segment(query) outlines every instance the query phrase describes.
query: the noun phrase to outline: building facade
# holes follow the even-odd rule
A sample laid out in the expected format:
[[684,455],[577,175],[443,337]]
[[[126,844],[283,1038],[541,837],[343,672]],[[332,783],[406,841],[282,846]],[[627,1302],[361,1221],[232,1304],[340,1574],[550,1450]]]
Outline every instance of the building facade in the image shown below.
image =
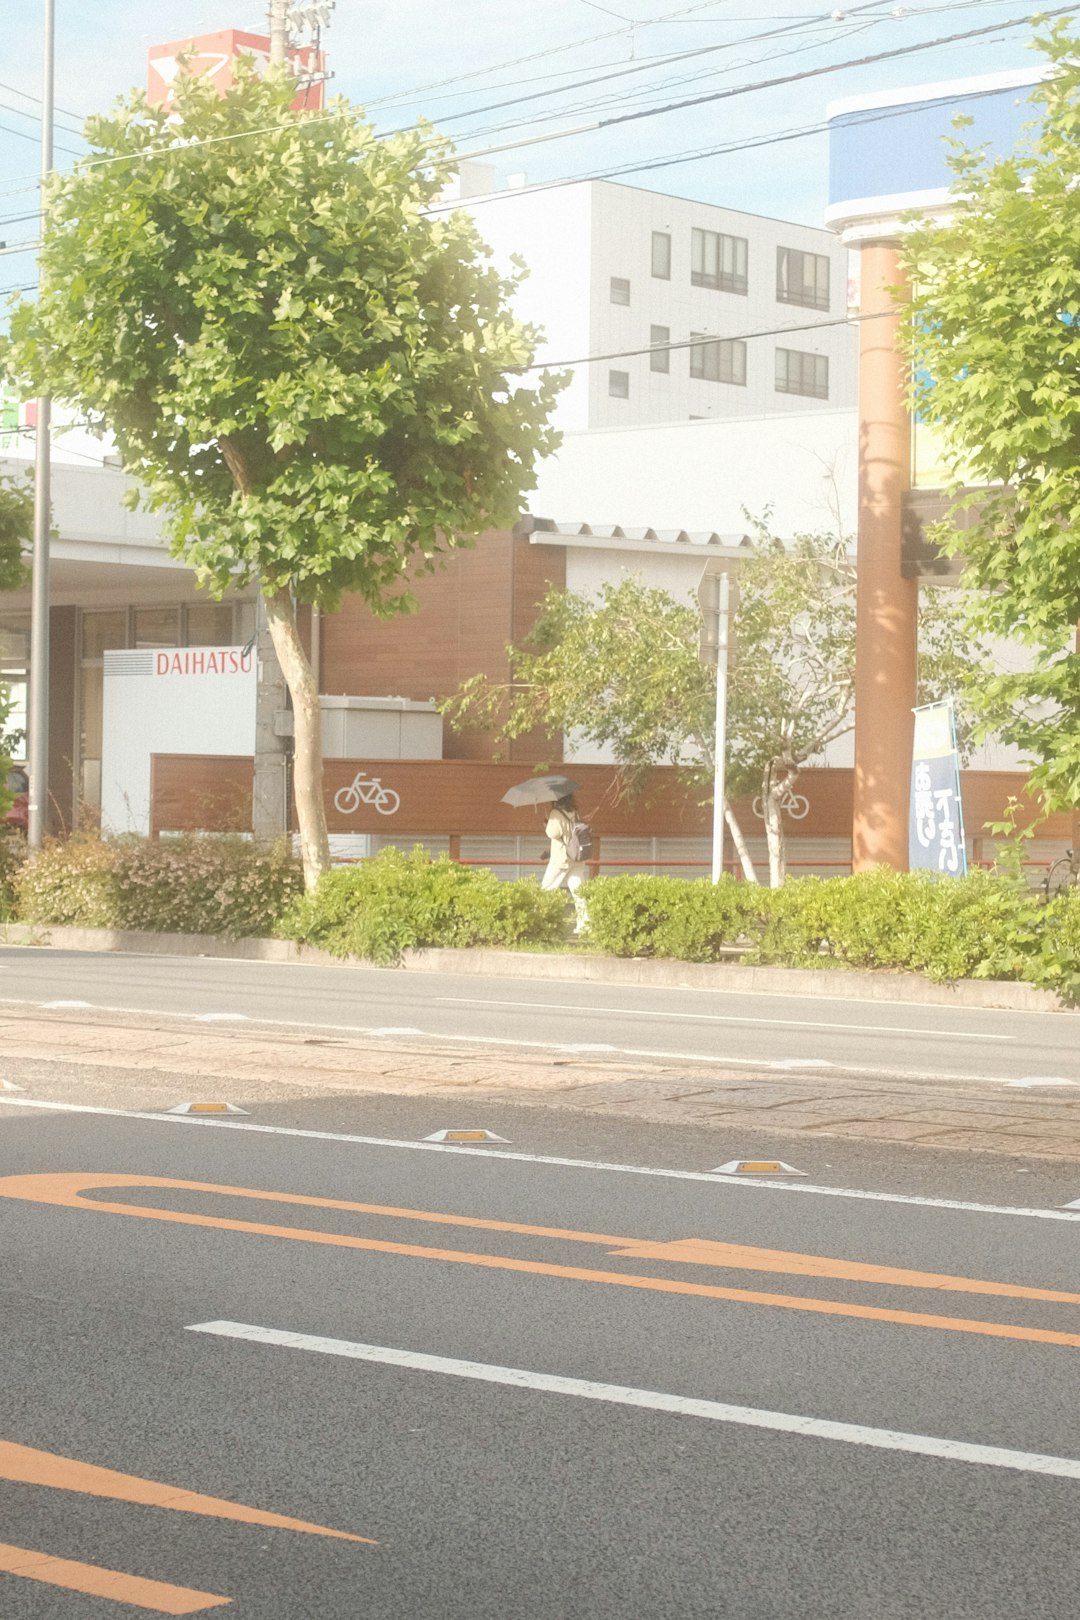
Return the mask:
[[519,254],[530,272],[518,295],[517,312],[545,332],[537,360],[554,365],[599,355],[590,365],[577,364],[558,408],[557,423],[571,432],[695,420],[726,420],[855,407],[858,337],[847,322],[848,252],[831,232],[606,181],[482,192],[481,165],[464,165],[457,196],[442,206],[465,206],[502,268]]

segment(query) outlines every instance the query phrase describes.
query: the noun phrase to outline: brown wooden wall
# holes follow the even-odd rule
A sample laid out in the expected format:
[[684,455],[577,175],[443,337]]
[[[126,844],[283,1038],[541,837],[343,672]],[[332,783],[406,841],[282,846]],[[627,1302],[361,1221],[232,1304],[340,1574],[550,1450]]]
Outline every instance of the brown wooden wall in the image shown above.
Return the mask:
[[[516,810],[500,802],[504,792],[524,774],[519,764],[466,761],[327,761],[324,766],[327,819],[331,832],[376,833],[393,837],[534,835],[543,831],[543,815],[530,809]],[[155,755],[152,764],[152,830],[251,830],[251,757],[202,758],[179,755]],[[574,765],[568,771],[581,786],[577,802],[597,837],[704,837],[710,832],[711,810],[698,802],[702,791],[688,788],[671,767],[654,770],[644,795],[630,802],[619,795],[617,771],[611,766]],[[851,770],[805,770],[797,787],[811,802],[806,818],[787,827],[792,837],[850,838],[852,808]],[[1008,772],[974,772],[962,773],[967,835],[978,838],[986,821],[1000,817],[1010,795],[1017,792],[1018,776]],[[401,804],[394,814],[381,814],[374,805],[360,805],[353,814],[342,813],[334,804],[335,795],[348,786],[359,771],[397,793]],[[1040,831],[1041,838],[1068,840],[1071,830],[1069,816],[1053,816]],[[761,836],[761,823],[752,814],[749,800],[736,806],[747,836]]]
[[[480,672],[497,681],[507,679],[506,643],[523,639],[532,622],[537,604],[550,585],[565,586],[565,555],[560,547],[530,546],[527,539],[503,530],[484,533],[473,548],[450,552],[434,574],[413,575],[407,586],[419,603],[419,612],[380,620],[356,597],[347,597],[337,613],[324,615],[321,634],[322,692],[331,695],[393,695],[421,701],[453,695],[465,679]],[[491,759],[494,750],[490,736],[480,733],[457,733],[445,726],[444,748],[447,759]],[[559,759],[560,746],[538,738],[521,738],[512,746],[509,757],[530,762],[537,758]]]

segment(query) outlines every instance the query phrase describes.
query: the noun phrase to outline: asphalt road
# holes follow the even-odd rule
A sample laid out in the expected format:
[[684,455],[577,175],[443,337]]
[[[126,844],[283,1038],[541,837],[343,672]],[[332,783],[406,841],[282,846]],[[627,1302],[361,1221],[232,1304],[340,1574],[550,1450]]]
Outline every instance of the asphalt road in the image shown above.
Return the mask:
[[597,1048],[716,1065],[843,1066],[868,1074],[887,1072],[1008,1080],[1037,1076],[1080,1083],[1080,1019],[1071,1013],[1030,1013],[896,1003],[570,982],[485,979],[475,976],[199,959],[178,959],[0,948],[0,1004],[46,1006],[75,1001],[96,1007],[273,1025],[428,1035],[432,1038],[564,1050]]
[[[334,1136],[370,1124],[369,1100],[267,1104],[254,1118],[226,1123],[38,1110],[16,1100],[0,1110],[0,1612],[6,1620],[64,1620],[227,1611],[250,1620],[716,1620],[1060,1620],[1076,1611],[1080,1469],[1078,1224],[1059,1167],[1054,1204],[1032,1208],[1014,1161],[980,1158],[963,1191],[988,1207],[945,1207],[956,1160],[909,1151],[899,1156],[906,1194],[878,1199],[866,1145],[818,1144],[813,1182],[733,1183],[691,1176],[714,1147],[690,1131],[517,1110],[509,1149],[448,1151],[420,1144],[446,1107],[430,1099],[381,1101],[382,1145]],[[213,963],[223,996],[239,994],[237,976]],[[138,973],[123,959],[116,982],[138,995]]]

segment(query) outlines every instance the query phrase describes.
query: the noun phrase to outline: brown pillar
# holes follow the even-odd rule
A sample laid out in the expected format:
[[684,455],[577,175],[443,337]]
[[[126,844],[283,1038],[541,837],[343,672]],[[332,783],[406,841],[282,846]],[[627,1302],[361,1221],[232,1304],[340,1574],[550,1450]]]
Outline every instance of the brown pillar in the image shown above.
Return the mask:
[[901,570],[902,496],[910,482],[910,424],[905,402],[906,366],[896,344],[898,317],[889,287],[903,283],[895,242],[870,242],[861,248],[861,316],[859,380],[859,475],[857,644],[855,696],[855,749],[852,866],[856,872],[882,864],[899,871],[907,868],[907,826],[913,719],[911,710],[916,701],[917,581],[904,579]]

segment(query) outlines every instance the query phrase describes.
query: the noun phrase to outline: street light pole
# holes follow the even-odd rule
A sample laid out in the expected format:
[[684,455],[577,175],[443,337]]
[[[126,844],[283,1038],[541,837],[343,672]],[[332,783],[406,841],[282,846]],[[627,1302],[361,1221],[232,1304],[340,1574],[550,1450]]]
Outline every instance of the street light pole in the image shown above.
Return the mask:
[[730,576],[725,570],[716,577],[716,686],[715,709],[713,824],[712,833],[712,882],[717,883],[722,875],[725,822],[726,780],[727,704],[730,616]]
[[[51,399],[47,395],[37,399],[31,624],[31,658],[28,715],[28,845],[33,851],[41,848],[47,826],[49,798],[49,677],[50,652],[49,623],[50,606],[49,557],[51,506]],[[41,168],[44,206],[44,188],[53,167],[55,0],[43,0],[44,8]]]

